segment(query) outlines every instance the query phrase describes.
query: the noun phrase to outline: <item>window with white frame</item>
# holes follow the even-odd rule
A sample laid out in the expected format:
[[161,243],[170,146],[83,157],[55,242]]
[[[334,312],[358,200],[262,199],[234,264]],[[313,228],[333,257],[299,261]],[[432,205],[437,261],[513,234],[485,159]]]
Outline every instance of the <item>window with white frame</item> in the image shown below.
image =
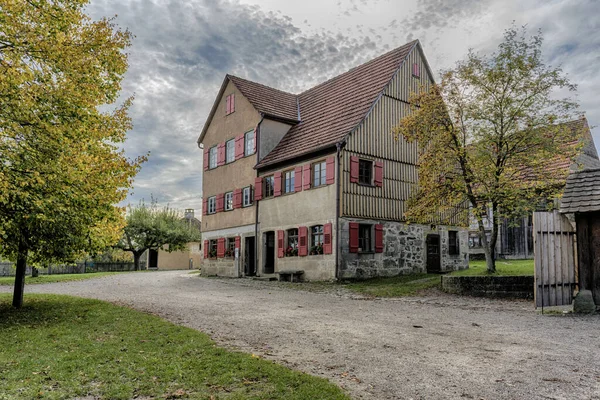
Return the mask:
[[312,227],[311,228],[311,246],[310,253],[311,255],[318,254],[323,254],[323,241],[324,237],[323,232],[323,225],[317,225]]
[[245,133],[245,157],[254,153],[254,146],[255,136],[254,131],[249,131]]
[[209,153],[209,168],[212,169],[217,167],[217,146],[213,146],[215,147],[210,148]]
[[214,214],[216,211],[216,196],[213,196],[208,198],[208,208],[207,213],[210,214]]
[[263,197],[266,198],[274,196],[274,176],[272,175],[264,178],[263,179],[264,184]]
[[295,190],[295,171],[293,170],[289,170],[291,171],[286,171],[284,174],[284,193],[293,193]]
[[298,229],[294,228],[287,230],[287,244],[285,252],[286,257],[287,256],[297,256],[298,254]]
[[226,192],[224,198],[225,198],[225,202],[224,207],[226,211],[233,210],[233,192]]
[[244,188],[243,189],[243,206],[246,207],[252,205],[252,188],[250,187],[246,187]]
[[313,164],[313,187],[317,187],[326,184],[326,163],[325,161]]
[[230,163],[234,161],[235,161],[235,139],[233,139],[226,142],[226,163]]

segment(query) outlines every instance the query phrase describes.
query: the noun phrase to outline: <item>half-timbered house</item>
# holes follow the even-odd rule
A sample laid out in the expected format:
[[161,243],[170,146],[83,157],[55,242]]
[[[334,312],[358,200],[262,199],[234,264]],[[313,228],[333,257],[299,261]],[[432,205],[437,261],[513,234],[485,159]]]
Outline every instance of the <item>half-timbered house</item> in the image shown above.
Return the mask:
[[418,184],[416,144],[393,138],[392,129],[410,111],[409,94],[434,83],[433,76],[419,42],[413,41],[299,94],[292,94],[230,75],[226,76],[198,141],[204,149],[203,219],[204,256],[202,270],[207,275],[275,277],[295,271],[307,280],[322,280],[384,276],[430,271],[446,271],[468,267],[466,222],[455,218],[448,225],[410,223],[405,218],[406,203]]

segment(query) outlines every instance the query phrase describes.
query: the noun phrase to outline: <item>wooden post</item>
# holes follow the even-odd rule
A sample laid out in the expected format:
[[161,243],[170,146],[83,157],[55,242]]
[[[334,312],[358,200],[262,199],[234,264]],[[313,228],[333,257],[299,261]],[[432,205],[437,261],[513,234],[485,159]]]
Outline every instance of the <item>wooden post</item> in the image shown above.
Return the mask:
[[590,247],[589,262],[589,276],[590,289],[593,295],[594,302],[598,307],[600,304],[600,212],[597,212],[589,214]]

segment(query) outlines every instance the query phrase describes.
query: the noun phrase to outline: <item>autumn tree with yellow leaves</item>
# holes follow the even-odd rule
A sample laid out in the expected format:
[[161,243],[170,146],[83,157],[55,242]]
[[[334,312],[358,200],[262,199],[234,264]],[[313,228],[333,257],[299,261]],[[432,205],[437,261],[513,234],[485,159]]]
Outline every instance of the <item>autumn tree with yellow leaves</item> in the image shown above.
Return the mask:
[[[407,219],[418,222],[430,222],[438,216],[451,215],[462,212],[466,221],[468,212],[475,218],[485,255],[488,273],[495,272],[495,250],[500,219],[525,215],[539,206],[541,200],[555,198],[563,189],[570,162],[574,160],[580,148],[582,132],[574,132],[562,123],[576,118],[577,103],[567,95],[577,89],[559,69],[545,65],[542,55],[542,40],[541,33],[528,38],[525,28],[519,30],[512,27],[505,32],[504,39],[496,52],[488,56],[470,52],[465,60],[457,62],[456,67],[443,73],[441,83],[413,96],[411,100],[412,113],[401,121],[394,133],[419,143],[419,186],[409,204]],[[485,222],[490,208],[493,212],[491,235],[487,237]]]
[[91,20],[83,11],[89,0],[0,0],[0,253],[17,261],[13,306],[22,307],[26,265],[28,261],[71,260],[83,252],[104,248],[117,242],[124,224],[123,210],[114,205],[125,199],[133,179],[145,157],[129,160],[120,148],[132,123],[127,113],[133,99],[117,104],[123,76],[128,67],[126,49],[131,44],[131,32],[117,28],[111,19]]

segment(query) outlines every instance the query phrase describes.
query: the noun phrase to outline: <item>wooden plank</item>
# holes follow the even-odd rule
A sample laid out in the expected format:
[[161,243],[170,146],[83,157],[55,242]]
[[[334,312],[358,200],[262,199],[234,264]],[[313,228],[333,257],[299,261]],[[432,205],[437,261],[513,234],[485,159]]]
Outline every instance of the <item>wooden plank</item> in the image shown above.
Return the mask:
[[536,307],[541,307],[542,299],[539,285],[541,282],[541,256],[539,247],[540,245],[540,238],[538,234],[537,228],[539,224],[540,214],[534,211],[533,218],[534,233],[533,237],[534,259],[534,303]]
[[591,251],[590,256],[591,261],[590,266],[590,279],[591,277],[590,285],[594,301],[597,305],[600,304],[600,213],[590,213],[588,216],[588,222],[591,226],[590,233],[591,238],[590,251]]

